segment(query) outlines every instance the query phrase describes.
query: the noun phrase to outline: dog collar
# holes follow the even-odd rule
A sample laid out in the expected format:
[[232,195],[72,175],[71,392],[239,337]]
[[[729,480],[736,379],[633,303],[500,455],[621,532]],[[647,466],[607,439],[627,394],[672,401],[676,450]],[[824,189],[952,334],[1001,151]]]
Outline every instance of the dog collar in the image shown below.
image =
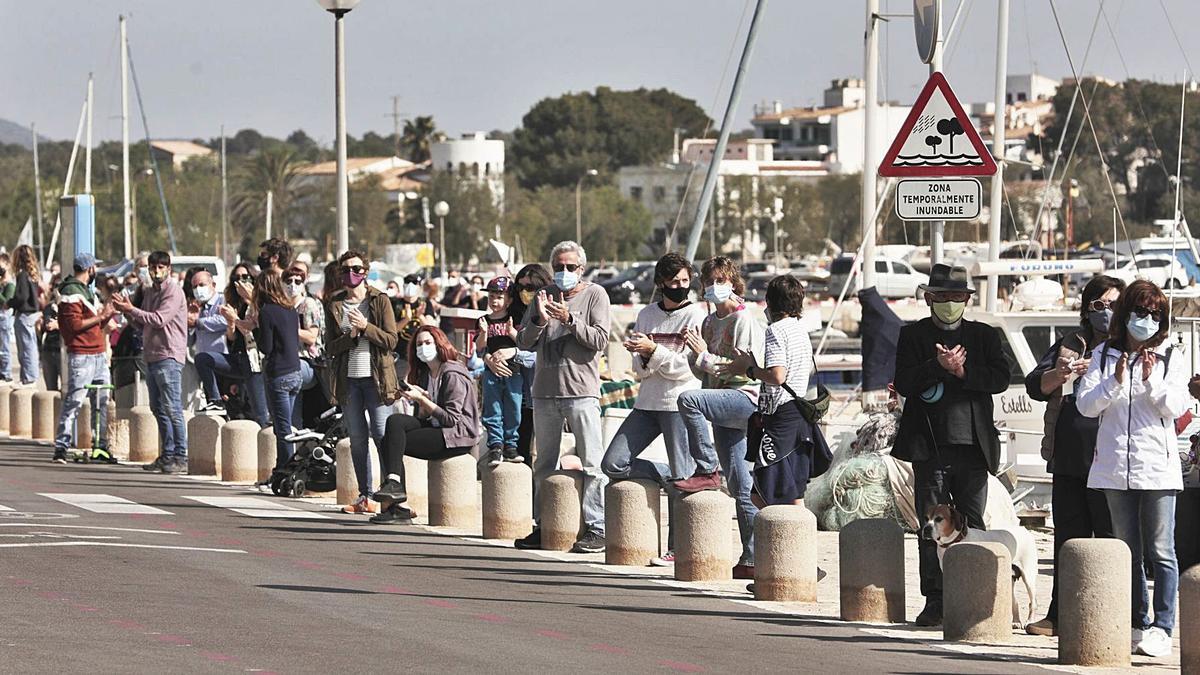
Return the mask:
[[938,545],[941,548],[947,548],[952,545],[960,542],[964,540],[966,536],[967,532],[962,530],[958,535],[953,541],[944,544],[939,542]]

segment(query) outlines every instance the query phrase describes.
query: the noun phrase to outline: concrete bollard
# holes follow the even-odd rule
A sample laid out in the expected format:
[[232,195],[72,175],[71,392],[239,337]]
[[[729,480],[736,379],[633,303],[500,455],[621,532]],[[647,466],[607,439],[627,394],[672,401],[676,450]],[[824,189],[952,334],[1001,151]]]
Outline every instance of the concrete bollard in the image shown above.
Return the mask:
[[877,518],[852,521],[839,532],[839,575],[841,620],[846,621],[880,623],[901,623],[905,621],[905,564],[903,531],[897,523],[889,519]]
[[660,487],[656,481],[637,479],[611,482],[605,487],[605,533],[606,537],[605,564],[643,567],[660,554]]
[[352,458],[350,440],[346,438],[338,442],[335,449],[336,475],[336,502],[340,505],[346,505],[353,504],[358,497],[359,493],[357,479]]
[[817,540],[815,515],[803,505],[780,505],[769,506],[761,510],[754,520],[755,552],[755,599],[765,601],[817,602]]
[[476,498],[476,461],[468,453],[442,460],[433,460],[429,462],[429,487],[428,491],[429,525],[464,529],[473,527],[478,509]]
[[406,506],[419,516],[428,516],[428,462],[414,457],[405,456],[404,464],[406,491],[408,498]]
[[148,406],[136,406],[130,410],[129,419],[130,424],[129,441],[130,461],[137,463],[149,463],[155,461],[161,453],[160,440],[157,420]]
[[539,520],[542,550],[569,551],[581,535],[583,528],[581,509],[582,473],[570,471],[556,471],[543,480],[537,491]]
[[945,641],[998,643],[1012,640],[1012,576],[1011,556],[1007,547],[997,542],[962,542],[947,548],[943,560],[943,592],[944,598],[943,631]]
[[531,470],[523,464],[504,462],[497,466],[483,469],[482,510],[483,538],[488,539],[515,539],[524,537],[532,531],[532,487]]
[[258,465],[257,480],[261,482],[269,479],[275,467],[276,459],[276,440],[272,426],[259,429],[257,436],[257,451]]
[[57,424],[57,419],[55,415],[56,401],[60,396],[59,391],[37,391],[33,394],[32,405],[32,416],[31,435],[33,440],[44,441],[53,441]]
[[8,384],[0,385],[0,435],[8,435],[10,430],[10,405],[11,395],[14,390],[12,386]]
[[129,461],[129,447],[130,429],[129,420],[125,419],[117,419],[116,416],[108,418],[108,445],[110,453],[119,460],[125,461]]
[[187,424],[187,429],[189,448],[189,474],[201,476],[220,476],[222,472],[222,428],[226,422],[223,418],[206,415],[196,415]]
[[10,396],[10,437],[16,439],[30,439],[32,435],[33,412],[32,405],[35,392],[30,388],[15,389]]
[[[1061,549],[1059,556],[1059,577],[1058,662],[1067,665],[1114,667],[1129,667],[1131,663],[1130,637],[1131,633],[1131,554],[1127,544],[1117,539],[1081,539],[1068,540]],[[1183,644],[1187,644],[1187,638],[1181,634]]]
[[731,579],[733,560],[730,529],[733,511],[733,504],[731,499],[719,491],[705,491],[681,496],[673,510],[678,520],[675,532],[675,579],[683,581],[721,581]]
[[249,420],[234,420],[223,425],[220,432],[221,454],[221,477],[222,481],[252,483],[257,479],[258,465],[257,434],[260,428],[256,422]]
[[1180,576],[1180,591],[1179,595],[1180,619],[1178,630],[1181,647],[1181,675],[1200,675],[1200,565],[1194,565]]
[[91,402],[86,397],[78,412],[75,424],[74,447],[83,450],[89,450],[92,446],[93,439]]

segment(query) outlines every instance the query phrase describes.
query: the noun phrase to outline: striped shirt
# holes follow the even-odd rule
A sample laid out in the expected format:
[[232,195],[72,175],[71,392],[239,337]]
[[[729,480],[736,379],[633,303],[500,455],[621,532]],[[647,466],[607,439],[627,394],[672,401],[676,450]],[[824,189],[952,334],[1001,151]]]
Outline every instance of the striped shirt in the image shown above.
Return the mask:
[[[347,378],[368,378],[372,377],[370,357],[370,343],[364,336],[360,335],[353,348],[349,351],[347,365]],[[343,313],[340,324],[343,331],[347,333],[351,332],[350,314],[351,304],[347,303],[343,305]],[[370,322],[369,298],[365,298],[357,308]]]
[[[766,332],[764,350],[764,368],[783,366],[786,370],[786,382],[790,388],[800,396],[806,396],[812,365],[813,354],[811,342],[798,317],[789,317],[768,325]],[[774,414],[781,404],[791,401],[793,397],[782,386],[763,383],[760,399],[760,411],[764,414]]]

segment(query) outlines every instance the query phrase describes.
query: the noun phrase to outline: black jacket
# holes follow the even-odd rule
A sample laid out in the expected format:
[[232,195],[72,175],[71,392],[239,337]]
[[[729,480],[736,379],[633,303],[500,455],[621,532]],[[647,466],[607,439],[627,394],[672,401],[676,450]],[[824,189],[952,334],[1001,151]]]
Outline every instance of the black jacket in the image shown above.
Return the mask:
[[12,299],[8,301],[8,306],[17,314],[29,314],[39,311],[38,302],[38,289],[33,280],[27,272],[22,271],[17,274],[15,281],[15,291]]
[[1026,378],[1025,383],[1027,393],[1031,399],[1047,403],[1044,419],[1045,426],[1042,447],[1042,457],[1048,461],[1047,469],[1050,473],[1087,479],[1094,454],[1099,425],[1099,419],[1083,417],[1076,408],[1074,394],[1063,396],[1061,386],[1048,395],[1041,391],[1041,380],[1044,374],[1054,369],[1058,358],[1064,347],[1077,357],[1087,358],[1098,342],[1093,336],[1090,327],[1085,327],[1066,335],[1050,347]]
[[958,329],[958,342],[966,349],[965,378],[961,380],[945,371],[937,362],[935,345],[945,340],[947,333],[936,326],[930,317],[901,328],[897,349],[894,389],[906,399],[892,455],[899,459],[915,462],[936,459],[938,453],[928,416],[928,405],[920,399],[920,394],[940,382],[946,387],[943,397],[964,397],[970,401],[975,426],[974,433],[992,474],[998,470],[1000,450],[998,434],[993,421],[993,394],[1005,391],[1009,385],[1010,367],[1002,349],[997,329],[983,323],[963,320]]

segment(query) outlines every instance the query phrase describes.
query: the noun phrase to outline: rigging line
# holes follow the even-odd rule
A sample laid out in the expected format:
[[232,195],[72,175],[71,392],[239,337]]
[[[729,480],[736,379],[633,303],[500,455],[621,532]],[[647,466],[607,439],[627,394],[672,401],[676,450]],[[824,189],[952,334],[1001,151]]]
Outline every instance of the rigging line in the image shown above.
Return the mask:
[[[737,25],[739,29],[734,32],[718,84],[713,97],[710,109],[715,112],[719,103],[720,95],[724,88],[725,81],[727,80],[730,66],[738,41],[741,29],[746,20],[751,4],[755,0],[746,0]],[[665,243],[669,246],[675,239],[682,216],[684,212],[688,197],[692,190],[693,177],[698,169],[699,163],[694,161],[689,168],[683,196],[680,202],[669,236],[665,238]],[[715,121],[711,117],[706,123],[701,135],[702,138],[707,138]],[[717,161],[714,156],[713,161]]]
[[[1081,119],[1074,138],[1072,142],[1070,150],[1065,153],[1066,161],[1061,176],[1059,176],[1059,182],[1071,174],[1073,162],[1077,168],[1079,163],[1077,160],[1076,150],[1085,127],[1083,118]],[[1034,232],[1035,238],[1040,237],[1042,221],[1039,214],[1038,220],[1035,223]],[[1047,190],[1044,194],[1044,198],[1048,199],[1049,192],[1048,187],[1057,183],[1052,178],[1047,183]],[[1064,138],[1068,135],[1070,122],[1069,118],[1064,126],[1063,133]],[[1099,85],[1098,80],[1093,83],[1092,95],[1094,95]]]
[[[1063,128],[1063,132],[1060,136],[1052,163],[1050,173],[1047,179],[1047,188],[1053,184],[1055,171],[1062,156],[1062,149],[1078,98],[1081,94],[1083,83],[1076,76],[1075,81],[1075,88]],[[1103,7],[1105,0],[1100,0],[1100,8],[1097,12],[1080,67],[1085,67],[1090,53],[1099,24]],[[1035,228],[1040,228],[1042,218],[1049,201],[1050,192],[1048,188],[1044,193],[1035,218]],[[1027,249],[1023,257],[1027,260],[1033,251]],[[1068,52],[1068,59],[1070,62],[1070,56]]]
[[[953,41],[953,45],[946,45],[949,47],[946,58],[947,61],[952,61],[957,50],[958,46],[962,44],[962,40],[958,38],[962,31],[952,32],[949,38]],[[967,4],[965,0],[961,0],[957,9],[951,27],[952,30],[958,23],[959,19],[959,14],[965,5],[966,11],[962,17],[964,24],[969,15],[972,5]]]
[[[1037,69],[1033,54],[1030,36],[1028,4],[1030,0],[1025,0],[1022,5],[1023,11],[1024,34],[1027,50],[1027,59],[1031,74],[1037,74]],[[1045,152],[1042,135],[1038,133],[1037,137],[1039,155],[1045,157]]]
[[1178,47],[1187,65],[1189,72],[1193,73],[1197,72],[1193,68],[1178,34],[1175,29],[1174,24],[1163,0],[1159,0],[1159,5],[1166,19],[1171,32]]
[[176,242],[168,206],[166,200],[161,175],[151,144],[151,137],[135,67],[131,49],[127,43],[125,47],[128,54],[128,62],[132,81],[145,134],[148,155],[154,174],[158,194],[162,208],[169,241],[170,251],[174,255],[177,251]]
[[[1145,123],[1152,148],[1160,161],[1155,163],[1169,182],[1171,177],[1170,173],[1162,160],[1163,154],[1155,138],[1152,125],[1144,109],[1141,98],[1136,88],[1132,93],[1136,105],[1140,115]],[[1104,20],[1123,69],[1127,80],[1133,79],[1131,75],[1119,44],[1114,30],[1106,12],[1102,11]]]
[[[1086,96],[1080,92],[1080,99],[1083,105],[1084,115],[1092,135],[1113,204],[1117,211],[1118,221],[1127,240],[1131,239],[1127,227],[1120,209],[1120,204],[1117,198],[1108,167],[1090,112],[1090,107]],[[1049,1],[1061,41],[1074,77],[1078,82],[1079,76],[1074,65],[1054,0]],[[1135,271],[1139,271],[1136,254],[1132,256]]]

